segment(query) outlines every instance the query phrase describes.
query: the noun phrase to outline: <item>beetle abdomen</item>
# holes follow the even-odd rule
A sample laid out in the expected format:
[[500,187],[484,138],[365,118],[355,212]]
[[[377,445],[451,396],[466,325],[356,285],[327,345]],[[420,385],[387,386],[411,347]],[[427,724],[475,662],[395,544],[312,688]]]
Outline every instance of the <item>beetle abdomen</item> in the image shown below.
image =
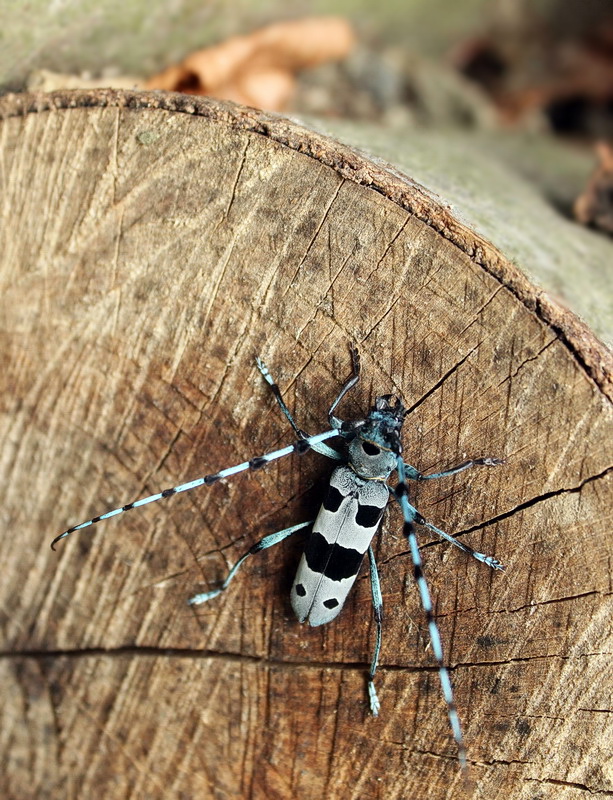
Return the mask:
[[364,555],[379,525],[389,497],[389,489],[383,481],[369,481],[358,477],[349,466],[340,466],[333,472],[327,495],[321,507],[300,562],[291,593],[292,608],[300,622],[308,621],[313,627],[329,622],[338,615],[357,576]]

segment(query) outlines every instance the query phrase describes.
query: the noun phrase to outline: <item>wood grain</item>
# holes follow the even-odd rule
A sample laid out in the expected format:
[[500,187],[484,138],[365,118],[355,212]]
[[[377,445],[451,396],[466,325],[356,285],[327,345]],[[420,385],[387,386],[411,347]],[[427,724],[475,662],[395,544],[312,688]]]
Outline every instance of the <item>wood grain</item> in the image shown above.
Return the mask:
[[129,500],[281,446],[292,438],[253,362],[262,355],[306,431],[324,430],[327,407],[350,370],[349,342],[359,344],[365,379],[342,406],[345,417],[362,414],[376,393],[398,392],[412,409],[404,435],[406,458],[423,471],[437,470],[471,456],[505,456],[507,464],[415,488],[413,497],[423,516],[508,565],[505,575],[494,574],[449,546],[422,536],[424,560],[464,726],[476,798],[570,799],[613,792],[611,761],[611,382],[609,354],[579,321],[536,289],[499,253],[456,220],[450,210],[409,179],[295,123],[231,105],[151,94],[77,93],[7,97],[0,104],[2,243],[0,248],[2,604],[1,794],[7,798],[453,798],[465,796],[397,514],[393,508],[376,546],[386,609],[377,720],[367,716],[364,677],[374,636],[367,575],[362,574],[341,618],[325,628],[305,629],[292,618],[288,595],[301,544],[292,541],[251,561],[222,599],[193,610],[185,599],[214,585],[238,556],[260,536],[313,515],[330,465],[313,453],[122,516],[49,550],[49,540],[63,528]]

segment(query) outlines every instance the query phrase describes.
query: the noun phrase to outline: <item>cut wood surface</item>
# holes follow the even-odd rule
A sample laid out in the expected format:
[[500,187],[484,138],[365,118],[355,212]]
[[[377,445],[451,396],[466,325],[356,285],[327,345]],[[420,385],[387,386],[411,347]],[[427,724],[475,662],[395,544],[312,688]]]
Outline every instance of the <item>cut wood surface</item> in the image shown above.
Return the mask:
[[[189,97],[99,91],[4,97],[0,104],[2,412],[0,418],[0,511],[2,522],[1,794],[3,798],[313,798],[569,800],[613,793],[611,687],[611,355],[580,321],[526,279],[518,268],[412,179],[295,123],[249,109]],[[315,515],[331,464],[311,453],[122,515],[48,549],[54,535],[94,514],[284,445],[293,438],[253,360],[264,358],[305,431],[325,430],[327,407],[350,372],[350,342],[360,348],[364,378],[339,411],[346,418],[363,416],[376,393],[396,392],[411,409],[404,431],[405,458],[422,471],[437,471],[472,456],[502,456],[507,464],[413,487],[412,500],[429,521],[506,564],[500,575],[420,530],[422,552],[466,739],[473,788],[464,788],[396,508],[375,543],[385,604],[378,719],[368,716],[364,675],[375,639],[368,578],[364,569],[340,618],[323,628],[302,627],[292,615],[288,595],[302,542],[291,540],[250,560],[225,594],[206,605],[190,609],[185,599],[215,586],[235,559],[261,536]]]

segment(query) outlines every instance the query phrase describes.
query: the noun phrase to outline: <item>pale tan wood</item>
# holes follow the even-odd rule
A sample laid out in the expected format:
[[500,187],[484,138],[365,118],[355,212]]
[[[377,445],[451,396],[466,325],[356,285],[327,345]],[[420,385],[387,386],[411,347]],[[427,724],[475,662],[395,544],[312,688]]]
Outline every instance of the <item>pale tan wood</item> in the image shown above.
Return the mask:
[[338,621],[321,629],[304,629],[293,619],[287,596],[300,549],[298,540],[254,558],[222,599],[193,611],[185,600],[210,586],[257,537],[312,515],[330,465],[313,454],[121,516],[49,551],[49,540],[63,528],[115,505],[282,445],[292,438],[252,360],[257,353],[265,359],[306,431],[323,430],[327,406],[350,369],[349,342],[360,345],[365,379],[343,406],[344,415],[361,414],[377,392],[396,391],[413,407],[404,436],[407,460],[429,472],[474,455],[505,456],[506,466],[414,488],[414,501],[425,517],[509,566],[501,576],[422,534],[424,558],[466,737],[476,798],[577,798],[612,791],[610,702],[611,412],[608,354],[585,327],[529,283],[520,272],[418,185],[313,132],[258,112],[200,100],[109,92],[7,97],[0,104],[2,412],[0,418],[3,646],[0,735],[3,749],[3,797],[454,798],[463,796],[458,767],[396,510],[391,511],[377,549],[385,604],[379,720],[366,715],[364,669],[370,658],[374,629],[365,573]]

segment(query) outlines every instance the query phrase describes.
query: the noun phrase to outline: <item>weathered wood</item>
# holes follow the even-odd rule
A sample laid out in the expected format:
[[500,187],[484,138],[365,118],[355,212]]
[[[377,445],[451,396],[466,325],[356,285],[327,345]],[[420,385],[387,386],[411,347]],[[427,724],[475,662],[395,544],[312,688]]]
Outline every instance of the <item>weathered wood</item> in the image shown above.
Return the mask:
[[2,797],[449,798],[463,797],[460,775],[395,509],[377,545],[385,605],[379,720],[366,716],[364,670],[374,635],[367,577],[363,576],[340,619],[325,628],[306,629],[293,620],[287,596],[301,543],[292,542],[254,558],[222,599],[194,610],[184,600],[220,579],[229,563],[259,536],[311,516],[329,466],[318,456],[293,457],[257,473],[132,512],[49,550],[48,541],[64,527],[115,505],[282,445],[292,438],[252,360],[262,354],[306,431],[323,429],[326,408],[350,368],[348,343],[360,345],[365,379],[343,406],[344,415],[363,412],[376,392],[397,391],[413,409],[404,434],[407,458],[422,470],[435,470],[472,455],[505,456],[507,465],[415,488],[414,499],[424,516],[508,565],[500,576],[424,535],[423,553],[464,726],[476,798],[580,798],[591,792],[611,792],[610,570],[611,386],[607,352],[582,324],[529,283],[519,270],[410,179],[293,123],[250,110],[183,97],[107,92],[7,97],[0,104],[3,227],[0,252],[2,363],[1,458],[3,694],[0,726],[5,766],[0,782]]

